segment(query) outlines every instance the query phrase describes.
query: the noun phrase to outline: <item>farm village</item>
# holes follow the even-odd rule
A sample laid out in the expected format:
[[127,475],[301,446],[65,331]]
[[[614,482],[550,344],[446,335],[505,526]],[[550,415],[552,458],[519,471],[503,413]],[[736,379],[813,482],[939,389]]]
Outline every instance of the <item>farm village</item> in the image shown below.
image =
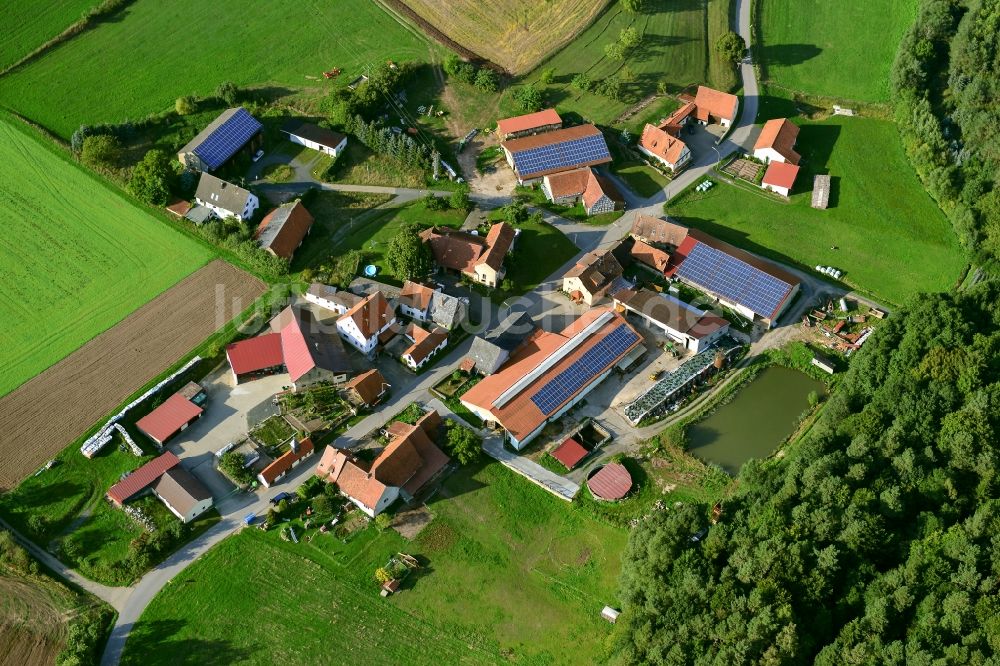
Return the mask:
[[[719,0],[670,9],[639,0],[500,4],[487,28],[468,3],[351,0],[311,9],[310,22],[289,26],[290,2],[249,8],[233,0],[214,3],[105,0],[57,3],[46,13],[15,9],[23,24],[0,50],[0,208],[15,225],[1,253],[6,281],[0,312],[8,325],[0,392],[0,590],[49,590],[25,598],[20,616],[0,614],[0,648],[28,663],[317,663],[332,649],[352,663],[645,663],[669,659],[636,638],[659,580],[640,572],[659,532],[671,534],[670,562],[701,546],[722,553],[749,510],[747,497],[784,469],[863,407],[858,367],[871,368],[914,324],[913,295],[987,281],[988,260],[975,269],[897,131],[888,89],[836,78],[837,59],[875,81],[888,77],[893,53],[790,52],[821,31],[792,0]],[[878,21],[878,28],[902,36],[917,3]],[[176,44],[178,18],[208,45],[202,54]],[[951,372],[941,360],[914,364],[914,377]],[[272,621],[296,613],[307,630]],[[865,16],[884,11],[851,2]]]

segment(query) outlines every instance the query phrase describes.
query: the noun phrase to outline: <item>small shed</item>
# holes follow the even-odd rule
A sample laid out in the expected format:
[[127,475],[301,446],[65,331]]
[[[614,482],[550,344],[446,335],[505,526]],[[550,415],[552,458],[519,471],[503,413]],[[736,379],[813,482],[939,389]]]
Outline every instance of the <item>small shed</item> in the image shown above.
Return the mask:
[[835,371],[835,366],[832,360],[820,354],[814,352],[811,360],[811,364],[832,375]]
[[829,201],[831,179],[829,175],[816,175],[814,178],[814,185],[812,195],[811,206],[816,209],[827,209]]
[[385,597],[389,596],[398,590],[400,585],[400,580],[395,578],[383,583],[381,589],[380,596]]
[[589,451],[585,448],[575,439],[571,437],[566,440],[549,454],[564,465],[568,470],[572,470],[576,465],[588,455]]
[[601,612],[601,617],[612,624],[616,623],[617,619],[621,612],[609,606],[605,606]]

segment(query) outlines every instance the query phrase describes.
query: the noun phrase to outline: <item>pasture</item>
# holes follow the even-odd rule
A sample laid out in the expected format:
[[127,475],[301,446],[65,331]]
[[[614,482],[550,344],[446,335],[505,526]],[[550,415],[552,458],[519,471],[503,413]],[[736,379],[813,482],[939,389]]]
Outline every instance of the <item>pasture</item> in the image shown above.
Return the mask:
[[[323,662],[338,654],[345,663],[404,663],[410,665],[524,663],[569,664],[598,663],[610,628],[598,615],[603,604],[615,604],[617,581],[627,531],[596,521],[496,463],[460,469],[449,478],[428,506],[435,519],[410,542],[391,530],[379,534],[372,526],[353,535],[346,544],[331,535],[298,529],[299,545],[280,540],[277,528],[265,533],[252,529],[226,539],[185,570],[182,581],[164,588],[137,623],[125,649],[122,664],[172,664],[184,659],[202,661],[222,652],[231,661],[254,664]],[[380,598],[373,572],[397,551],[413,554],[425,565],[406,580],[400,592],[387,599]]]
[[[220,83],[229,80],[240,86],[265,85],[279,91],[315,88],[318,93],[334,85],[344,85],[368,65],[393,60],[427,59],[432,45],[415,31],[410,31],[370,0],[343,0],[336,2],[282,0],[254,5],[250,11],[240,0],[199,1],[178,0],[165,4],[156,0],[136,0],[115,21],[104,23],[65,43],[24,68],[0,79],[0,101],[65,138],[82,123],[119,122],[171,109],[176,98],[183,95],[211,95]],[[340,79],[332,83],[322,80],[322,72],[335,67],[343,69]]]
[[[815,265],[830,265],[845,271],[844,281],[855,289],[896,306],[918,291],[950,290],[961,273],[965,261],[949,222],[921,186],[904,153],[895,125],[889,122],[871,119],[834,117],[827,120],[802,124],[796,148],[803,154],[803,163],[789,203],[745,182],[733,186],[721,182],[703,194],[689,189],[664,206],[669,216],[746,249],[812,271]],[[824,211],[811,208],[812,175],[825,173],[832,176],[830,208]]]
[[448,2],[429,0],[403,0],[403,2],[421,17],[460,45],[489,60],[502,66],[513,74],[523,74],[531,69],[543,58],[564,44],[591,22],[608,4],[606,0],[552,0],[542,3],[532,0],[508,0],[496,3],[485,3],[474,0],[455,0]]
[[[543,62],[526,78],[543,89],[548,103],[556,105],[560,112],[572,111],[591,121],[607,124],[615,120],[626,110],[656,92],[660,82],[673,94],[689,86],[706,83],[727,90],[736,84],[735,72],[728,66],[717,64],[714,49],[706,48],[728,25],[729,0],[691,0],[632,14],[623,11],[619,3],[613,3],[591,26],[565,47]],[[585,74],[595,85],[615,74],[625,78],[621,101],[615,101],[594,92],[581,92],[570,83],[577,74]],[[633,26],[642,36],[642,43],[622,61],[609,60],[604,51],[605,44],[616,40],[621,30]],[[543,70],[554,69],[553,83],[542,85],[538,78]]]
[[762,0],[760,36],[763,43],[756,56],[765,64],[769,80],[784,87],[808,94],[871,102],[886,102],[889,98],[889,72],[903,34],[915,17],[917,0],[886,0],[879,2],[852,0],[829,2],[822,0]]
[[97,5],[100,0],[59,0],[29,1],[25,0],[5,6],[5,26],[3,39],[0,43],[0,70],[11,65],[61,33],[78,20],[92,7]]
[[0,294],[0,320],[5,321],[5,343],[0,351],[0,395],[8,393],[122,319],[131,312],[206,262],[210,256],[209,250],[158,221],[48,145],[17,121],[0,118],[0,216],[9,221],[0,240],[0,273],[5,287]]

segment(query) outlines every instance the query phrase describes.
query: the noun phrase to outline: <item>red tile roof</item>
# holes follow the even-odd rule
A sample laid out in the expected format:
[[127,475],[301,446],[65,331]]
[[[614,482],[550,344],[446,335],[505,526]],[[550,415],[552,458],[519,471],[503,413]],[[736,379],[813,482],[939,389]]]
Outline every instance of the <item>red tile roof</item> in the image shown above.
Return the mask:
[[684,141],[670,135],[662,129],[650,124],[646,124],[640,139],[640,146],[654,155],[664,160],[671,165],[676,165],[683,155],[686,145]]
[[430,304],[433,293],[432,289],[424,285],[407,280],[404,283],[397,301],[400,305],[404,305],[422,311],[426,311]]
[[203,413],[203,409],[179,393],[174,393],[160,405],[148,414],[137,421],[136,425],[138,429],[160,443],[164,442],[177,432],[183,426]]
[[581,195],[586,189],[591,170],[589,167],[584,167],[549,175],[545,177],[548,184],[549,191],[553,198],[557,199]]
[[[519,440],[536,430],[548,417],[563,405],[556,405],[549,414],[543,413],[531,399],[548,381],[573,364],[584,354],[620,326],[626,326],[634,332],[634,328],[618,313],[609,308],[596,308],[588,311],[559,333],[537,331],[524,342],[498,371],[484,378],[463,395],[461,400],[493,414],[501,425]],[[542,370],[500,406],[493,405],[503,394],[533,373]],[[607,361],[606,368],[611,368],[643,341],[637,333],[637,340],[617,357]],[[591,385],[592,381],[603,373],[602,368],[595,368],[591,380],[587,382],[575,393],[567,397],[563,404]],[[559,349],[571,341],[576,344],[563,355],[558,355]],[[586,329],[592,325],[598,326],[587,334]],[[607,320],[602,324],[596,323],[606,315]],[[574,340],[578,334],[586,336]]]
[[430,332],[420,327],[414,326],[413,336],[414,343],[402,353],[404,356],[409,355],[415,364],[419,364],[425,359],[440,345],[448,339],[448,332],[442,328],[436,327]]
[[754,146],[754,150],[771,149],[781,155],[790,163],[797,165],[800,160],[800,156],[794,149],[799,131],[799,127],[787,119],[773,119],[766,122]]
[[512,139],[503,142],[502,146],[512,153],[519,152],[579,139],[584,137],[600,135],[600,131],[594,124],[585,124],[561,129],[534,135]]
[[606,196],[617,205],[625,200],[613,182],[608,179],[598,175],[591,171],[588,180],[587,187],[583,194],[582,200],[585,208],[588,212],[602,197]]
[[762,181],[762,185],[770,185],[785,188],[791,190],[800,168],[794,164],[772,161],[768,166]]
[[380,291],[376,291],[349,310],[342,316],[352,318],[364,337],[369,339],[380,332],[384,327],[395,319],[392,308],[385,297]]
[[229,344],[226,348],[227,356],[234,373],[238,375],[283,365],[284,360],[281,342],[281,337],[279,333],[270,333]]
[[560,462],[569,470],[573,469],[581,460],[587,456],[589,452],[578,442],[572,438],[568,438],[554,450],[549,454]]
[[115,484],[108,490],[107,495],[113,501],[120,505],[155,482],[164,472],[173,467],[180,464],[180,459],[173,453],[168,451],[138,468],[121,481]]
[[305,438],[298,442],[298,452],[290,450],[280,456],[262,470],[259,475],[270,485],[281,475],[291,469],[294,463],[313,453],[314,447],[310,438]]
[[422,231],[420,235],[423,240],[429,244],[435,261],[440,266],[465,273],[472,273],[480,255],[484,251],[485,243],[483,238],[463,232],[458,232],[446,229],[439,230],[434,228],[430,228]]
[[549,108],[536,112],[510,118],[502,119],[498,121],[498,131],[502,137],[511,134],[540,128],[551,125],[561,125],[562,119],[554,109]]
[[176,199],[166,206],[166,210],[180,217],[182,217],[188,213],[192,206],[191,203],[185,200]]
[[685,102],[683,105],[666,118],[660,121],[658,125],[661,129],[668,127],[678,127],[691,115],[696,112],[696,105],[692,102]]
[[639,240],[635,240],[631,250],[631,254],[634,259],[661,272],[666,270],[670,256],[662,250],[657,249]]
[[[585,159],[575,147],[563,144],[573,144],[584,138],[595,136],[603,136],[600,130],[591,124],[566,128],[508,140],[501,143],[502,147],[514,156],[515,168],[520,178],[538,178],[548,174],[564,171],[569,169],[608,163],[612,161],[609,153],[594,159]],[[517,154],[543,147],[548,147],[551,154],[559,156],[556,167],[521,173],[517,168]]]
[[[314,218],[300,201],[296,201],[289,209],[288,204],[272,210],[262,220],[255,233],[255,239],[265,235],[266,241],[265,249],[269,249],[276,255],[290,260],[293,254],[308,233],[314,222]],[[277,228],[266,234],[268,227],[276,224]]]
[[633,236],[646,242],[663,244],[675,247],[679,246],[687,236],[688,228],[671,221],[647,215],[638,214],[636,217],[631,230]]
[[710,115],[726,119],[731,122],[735,120],[739,102],[737,96],[699,85],[695,99],[698,120],[707,122]]
[[505,222],[500,222],[492,225],[486,237],[486,249],[479,259],[478,264],[485,264],[494,270],[499,271],[506,255],[510,249],[516,235],[514,228]]
[[632,481],[630,474],[624,466],[618,463],[607,463],[599,471],[587,480],[587,484],[592,493],[599,498],[609,500],[615,500],[623,498],[631,489]]
[[372,369],[353,378],[346,384],[346,388],[356,391],[361,401],[367,405],[374,404],[388,385],[381,373],[376,369]]

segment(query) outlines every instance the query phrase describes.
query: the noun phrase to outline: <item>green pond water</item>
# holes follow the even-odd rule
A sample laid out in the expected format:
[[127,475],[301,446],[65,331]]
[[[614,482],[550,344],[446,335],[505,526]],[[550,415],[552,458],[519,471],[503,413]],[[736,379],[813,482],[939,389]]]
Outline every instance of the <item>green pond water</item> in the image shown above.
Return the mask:
[[739,391],[731,401],[688,429],[689,451],[702,459],[717,464],[734,476],[748,459],[769,456],[793,431],[799,416],[808,406],[808,395],[812,390],[822,394],[826,388],[822,383],[798,371],[778,366],[773,366],[762,371],[760,375]]

